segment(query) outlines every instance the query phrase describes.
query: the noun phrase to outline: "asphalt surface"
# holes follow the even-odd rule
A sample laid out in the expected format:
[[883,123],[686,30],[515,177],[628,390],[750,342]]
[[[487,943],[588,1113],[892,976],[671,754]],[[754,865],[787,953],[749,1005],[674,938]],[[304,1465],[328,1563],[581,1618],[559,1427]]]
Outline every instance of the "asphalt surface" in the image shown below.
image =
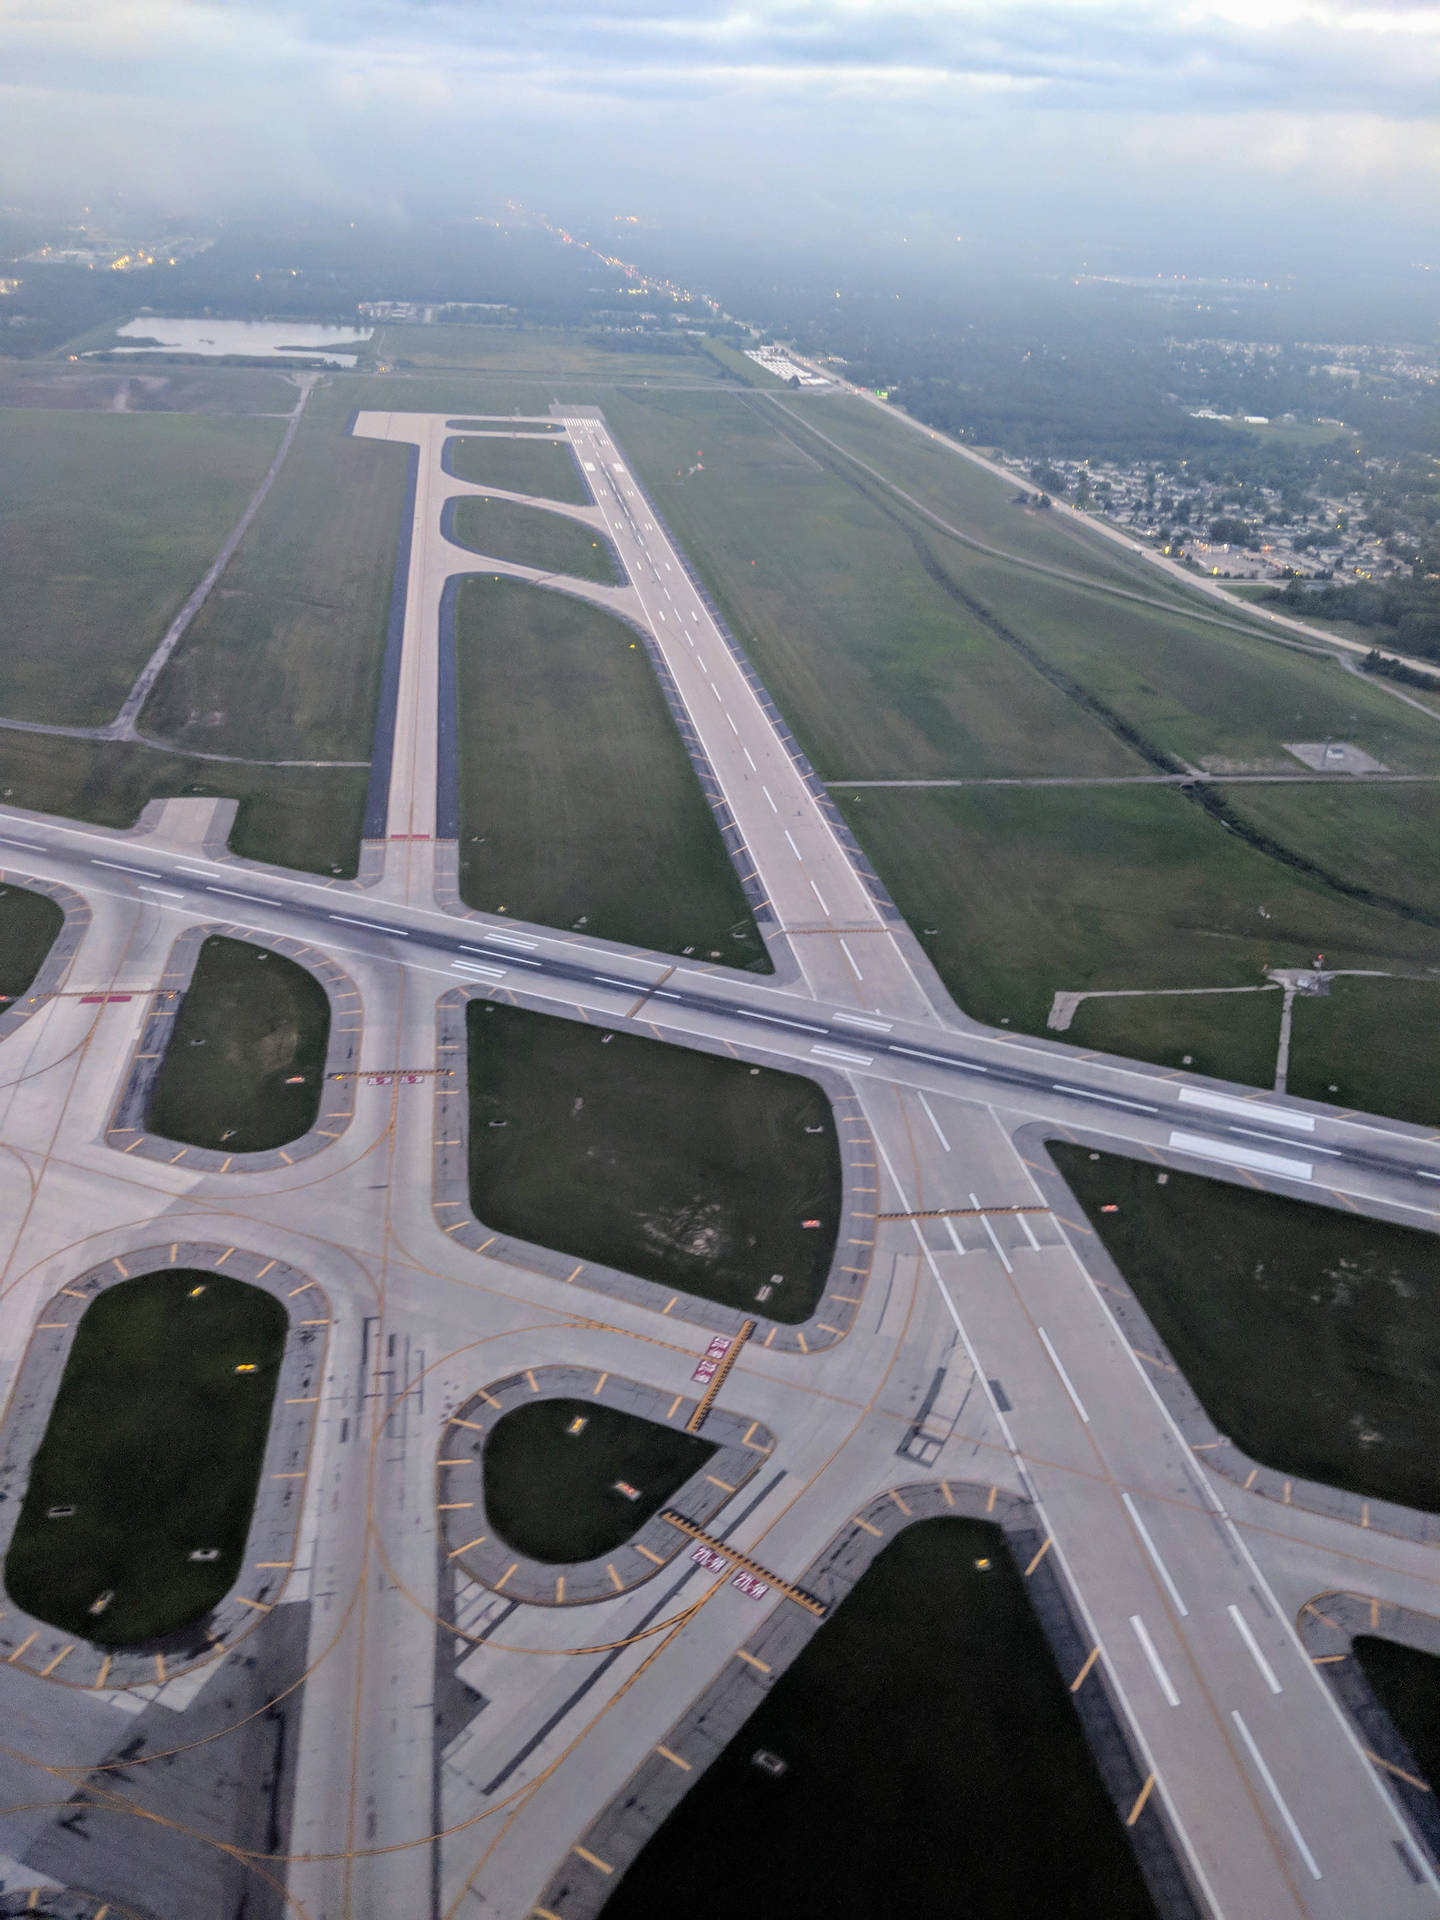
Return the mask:
[[[603,1274],[465,1250],[434,1211],[436,1000],[456,987],[845,1079],[861,1104],[880,1221],[874,1246],[840,1251],[859,1299],[851,1333],[820,1352],[766,1350],[763,1321],[724,1385],[723,1404],[777,1436],[756,1495],[716,1520],[748,1555],[795,1581],[871,1501],[926,1474],[1030,1501],[1199,1904],[1215,1914],[1399,1920],[1440,1910],[1433,1869],[1293,1629],[1306,1601],[1340,1587],[1440,1614],[1440,1561],[1424,1543],[1256,1497],[1209,1472],[1167,1411],[1089,1267],[1084,1223],[1046,1207],[1022,1141],[1041,1129],[1434,1228],[1440,1144],[1423,1130],[983,1028],[956,1011],[815,790],[815,779],[596,415],[568,414],[565,426],[633,585],[584,593],[646,627],[665,662],[771,909],[773,980],[641,953],[437,905],[439,618],[446,582],[477,563],[442,538],[443,503],[467,486],[443,474],[444,418],[362,415],[356,428],[418,447],[382,879],[365,888],[246,865],[194,824],[211,802],[173,803],[129,836],[0,809],[0,868],[70,887],[94,914],[56,998],[44,1001],[0,1050],[0,1226],[9,1289],[0,1360],[8,1386],[39,1310],[73,1274],[167,1239],[227,1238],[314,1277],[330,1302],[329,1351],[299,1545],[284,1597],[309,1603],[311,1627],[285,1885],[311,1916],[526,1916],[563,1858],[756,1630],[756,1603],[695,1565],[670,1597],[653,1584],[578,1608],[520,1605],[444,1564],[435,1461],[448,1414],[491,1386],[550,1364],[613,1371],[675,1396],[687,1393],[707,1330],[606,1292]],[[224,1173],[158,1164],[105,1145],[105,1127],[166,956],[197,922],[299,941],[340,960],[364,1008],[359,1077],[344,1137],[288,1168]],[[24,1716],[26,1765],[71,1765],[95,1735],[60,1687],[0,1663],[0,1706]],[[0,1815],[0,1882],[21,1887],[35,1819]],[[159,1920],[189,1920],[159,1883],[148,1901]],[[177,1818],[162,1783],[151,1811]]]

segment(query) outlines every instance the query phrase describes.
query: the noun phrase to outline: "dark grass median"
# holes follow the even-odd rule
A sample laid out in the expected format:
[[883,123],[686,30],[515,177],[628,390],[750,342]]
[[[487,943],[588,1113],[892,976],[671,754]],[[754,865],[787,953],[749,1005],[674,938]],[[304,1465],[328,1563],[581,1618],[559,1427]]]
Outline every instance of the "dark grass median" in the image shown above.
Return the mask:
[[489,1001],[468,1006],[470,1200],[486,1226],[728,1306],[793,1324],[810,1317],[825,1286],[840,1216],[842,1185],[837,1136],[828,1101],[818,1085],[800,1076]]
[[1440,1656],[1379,1636],[1363,1635],[1356,1638],[1351,1649],[1369,1685],[1408,1747],[1422,1777],[1433,1792],[1440,1783]]
[[609,1554],[636,1533],[714,1454],[715,1446],[694,1436],[592,1400],[548,1399],[521,1406],[501,1418],[486,1438],[483,1460],[486,1517],[515,1552],[546,1564],[576,1563]]
[[[1067,1920],[1140,1920],[1154,1911],[1000,1529],[975,1520],[941,1519],[913,1524],[888,1545],[632,1865],[604,1908],[605,1920],[649,1920],[682,1907],[689,1920],[728,1920],[740,1903],[755,1913],[865,1920],[887,1915],[1065,1916]],[[756,1754],[773,1755],[785,1769],[776,1775],[755,1763]]]
[[8,883],[0,883],[0,1012],[6,1001],[22,996],[29,987],[64,924],[63,910],[49,897]]
[[482,555],[606,585],[624,584],[626,577],[607,537],[584,523],[564,515],[487,496],[469,496],[453,501],[448,533],[456,543]]
[[669,710],[646,649],[633,630],[601,609],[537,586],[483,575],[462,580],[454,608],[459,750],[459,892],[470,907],[629,944],[769,972],[771,966],[717,824]]
[[[262,1290],[209,1271],[175,1269],[118,1284],[97,1297],[80,1321],[5,1563],[5,1585],[14,1602],[39,1618],[105,1646],[132,1646],[171,1633],[217,1606],[237,1576],[244,1551],[288,1323],[281,1303]],[[75,1511],[49,1519],[52,1508]]]
[[284,1145],[308,1131],[318,1115],[330,1022],[329,1000],[322,984],[306,969],[272,950],[215,935],[203,943],[146,1108],[147,1130],[191,1145],[235,1153],[260,1151]]
[[1440,1511],[1440,1237],[1320,1205],[1053,1141],[1049,1154],[1218,1430],[1264,1466],[1370,1497]]
[[524,439],[494,438],[459,438],[446,443],[446,467],[455,477],[475,483],[573,504],[590,504],[590,497],[567,440],[551,441],[542,436],[529,436]]

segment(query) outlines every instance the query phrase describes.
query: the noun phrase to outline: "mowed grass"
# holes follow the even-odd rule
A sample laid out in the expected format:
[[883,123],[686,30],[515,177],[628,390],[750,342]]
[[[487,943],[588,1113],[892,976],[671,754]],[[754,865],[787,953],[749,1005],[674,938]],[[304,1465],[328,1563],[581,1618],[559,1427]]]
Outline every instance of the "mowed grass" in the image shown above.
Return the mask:
[[[693,1784],[606,1901],[603,1920],[645,1920],[677,1910],[677,1887],[689,1920],[721,1920],[735,1912],[737,1887],[755,1913],[865,1920],[884,1915],[1068,1916],[1068,1920],[1140,1920],[1155,1913],[1076,1716],[1001,1530],[981,1522],[940,1518],[912,1524],[888,1544],[791,1665],[770,1680],[761,1705]],[[786,1765],[778,1778],[755,1764],[757,1753],[772,1754]],[[724,1870],[695,1870],[715,1857],[716,1835],[723,1835]]]
[[10,717],[57,724],[96,725],[112,719],[139,670],[210,563],[264,474],[284,429],[278,419],[26,409],[6,412],[0,447],[0,568],[8,587],[0,660],[0,710]]
[[929,533],[896,517],[832,472],[783,432],[785,417],[741,396],[629,392],[606,399],[607,419],[687,554],[706,580],[800,741],[824,778],[1039,774],[1121,774],[1145,771],[1143,760],[1037,673],[948,591]]
[[723,842],[642,644],[630,627],[582,601],[524,583],[480,575],[461,582],[455,608],[460,794],[460,892],[471,907],[663,951],[695,954],[767,972],[771,967]]
[[1429,1126],[1440,1126],[1440,980],[1343,978],[1332,982],[1328,998],[1299,996],[1294,1003],[1288,1090],[1299,1096]]
[[1276,1470],[1429,1511],[1440,1508],[1440,1237],[1343,1211],[1118,1156],[1051,1141],[1048,1151],[1215,1426],[1260,1462]]
[[0,1003],[22,996],[31,984],[63,925],[64,915],[59,905],[49,897],[7,882],[0,882]]
[[147,367],[84,364],[72,366],[48,360],[0,362],[0,407],[57,408],[117,412],[130,411],[217,414],[289,413],[296,401],[297,389],[283,375],[242,368],[185,366]]
[[987,559],[973,559],[951,541],[948,564],[975,599],[1149,740],[1187,765],[1219,772],[1246,770],[1299,771],[1300,763],[1284,750],[1286,741],[1350,740],[1396,771],[1440,770],[1440,726],[1364,677],[1346,673],[1339,663],[1114,598],[1107,598]]
[[193,622],[146,705],[141,730],[176,746],[262,759],[367,759],[371,752],[385,638],[408,475],[406,448],[349,435],[350,404],[343,382],[315,392],[277,481],[213,595]]
[[449,533],[454,542],[479,554],[607,585],[625,584],[627,577],[607,536],[565,515],[484,496],[461,497],[451,503]]
[[1420,1774],[1432,1791],[1440,1787],[1440,1656],[1380,1636],[1360,1635],[1354,1641],[1351,1649],[1369,1684],[1409,1748]]
[[568,441],[553,441],[535,436],[520,438],[463,437],[447,442],[446,461],[456,478],[570,504],[589,505],[592,501]]
[[1078,1008],[1069,1031],[1057,1037],[1083,1048],[1148,1060],[1167,1067],[1185,1068],[1202,1075],[1242,1081],[1255,1086],[1273,1085],[1283,996],[1277,986],[1264,990],[1087,1000]]
[[834,1118],[822,1089],[803,1077],[641,1037],[487,1001],[475,1001],[467,1008],[470,1200],[486,1226],[740,1310],[754,1310],[761,1287],[774,1288],[762,1311],[789,1324],[808,1318],[824,1287],[840,1218],[841,1174]]
[[[98,1296],[82,1315],[43,1440],[32,1464],[19,1520],[5,1561],[4,1580],[11,1599],[37,1617],[102,1646],[119,1647],[157,1639],[200,1619],[222,1599],[240,1571],[287,1328],[286,1311],[270,1294],[211,1271],[167,1269],[118,1284]],[[52,1507],[74,1507],[70,1517],[49,1519]],[[214,1560],[192,1561],[195,1550],[218,1551]],[[90,1609],[106,1592],[113,1596],[98,1615]]]
[[217,935],[203,942],[193,977],[179,1009],[148,1104],[145,1123],[152,1132],[196,1146],[238,1153],[280,1147],[307,1132],[318,1114],[330,1020],[329,1000],[322,983],[306,969],[274,951]]
[[450,369],[507,374],[524,373],[572,377],[594,376],[607,380],[704,378],[713,371],[708,360],[686,339],[679,351],[657,352],[609,346],[570,329],[528,326],[444,324],[428,325],[387,325],[378,331],[372,357],[382,362],[399,363],[422,370]]
[[[486,1438],[482,1462],[486,1518],[514,1551],[547,1564],[570,1564],[609,1554],[641,1528],[715,1452],[714,1446],[696,1436],[591,1400],[547,1399],[521,1406],[501,1417]],[[621,1480],[639,1491],[634,1500],[617,1487]]]
[[87,820],[109,827],[130,828],[150,799],[201,795],[237,798],[239,807],[229,846],[242,857],[300,870],[352,878],[357,871],[368,773],[365,767],[345,769],[272,768],[228,765],[162,752],[137,743],[99,742],[0,730],[0,800],[6,805]]
[[1440,920],[1440,784],[1367,784],[1351,779],[1342,784],[1225,787],[1225,799],[1238,818],[1325,869]]
[[[978,1018],[1041,1034],[1056,990],[1261,985],[1267,966],[1309,966],[1320,951],[1336,966],[1414,967],[1434,956],[1435,929],[1350,900],[1259,852],[1172,790],[1160,787],[1060,789],[857,790],[836,786],[834,796],[960,1006]],[[1144,1058],[1172,1059],[1176,1037],[1207,1019],[1211,1071],[1245,1079],[1259,1065],[1257,1014],[1198,1015],[1190,1001],[1103,1003],[1114,1011],[1077,1016],[1076,1040]]]

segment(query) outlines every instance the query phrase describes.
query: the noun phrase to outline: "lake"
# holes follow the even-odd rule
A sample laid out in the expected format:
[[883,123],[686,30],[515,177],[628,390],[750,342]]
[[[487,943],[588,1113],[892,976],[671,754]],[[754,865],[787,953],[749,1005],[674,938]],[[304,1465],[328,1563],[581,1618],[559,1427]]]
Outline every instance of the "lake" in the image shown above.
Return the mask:
[[135,352],[181,352],[211,357],[226,356],[306,358],[319,365],[354,367],[357,355],[334,350],[371,339],[373,330],[301,321],[194,319],[173,319],[146,313],[117,329],[119,340],[158,341],[160,345],[135,346]]

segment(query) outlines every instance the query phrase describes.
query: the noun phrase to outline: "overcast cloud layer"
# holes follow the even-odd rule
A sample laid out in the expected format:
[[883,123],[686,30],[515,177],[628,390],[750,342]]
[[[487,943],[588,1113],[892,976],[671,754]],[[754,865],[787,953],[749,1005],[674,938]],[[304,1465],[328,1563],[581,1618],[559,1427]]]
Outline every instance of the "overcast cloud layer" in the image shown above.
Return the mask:
[[255,200],[277,191],[335,203],[395,204],[427,191],[484,202],[515,194],[564,216],[606,204],[669,218],[706,215],[735,229],[773,207],[777,224],[829,221],[856,234],[911,226],[930,243],[1032,223],[1037,233],[1158,231],[1316,236],[1384,232],[1401,248],[1434,252],[1440,220],[1440,5],[1354,0],[1023,0],[1017,5],[978,0],[488,0],[312,0],[289,6],[254,0],[0,0],[0,160],[7,198],[120,190],[182,202]]

